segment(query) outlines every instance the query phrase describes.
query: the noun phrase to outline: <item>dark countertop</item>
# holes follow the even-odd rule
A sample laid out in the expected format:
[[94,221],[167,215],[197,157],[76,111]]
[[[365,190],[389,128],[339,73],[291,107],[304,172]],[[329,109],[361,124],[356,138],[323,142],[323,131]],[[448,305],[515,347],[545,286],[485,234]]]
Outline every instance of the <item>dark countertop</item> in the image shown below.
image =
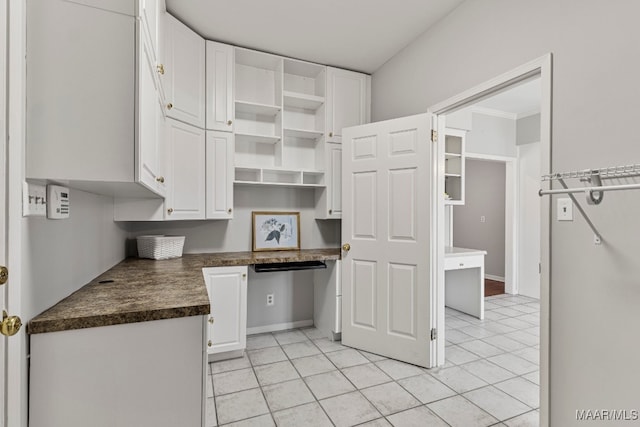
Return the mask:
[[[33,334],[87,328],[209,314],[210,310],[209,299],[201,269],[206,267],[235,266],[270,263],[321,260],[340,260],[340,249],[334,249],[311,249],[295,251],[241,252],[207,253],[203,254],[186,254],[179,258],[167,260],[156,260],[133,258],[128,258],[102,274],[80,289],[29,321],[26,333]],[[113,280],[108,283],[98,283],[106,280]]]

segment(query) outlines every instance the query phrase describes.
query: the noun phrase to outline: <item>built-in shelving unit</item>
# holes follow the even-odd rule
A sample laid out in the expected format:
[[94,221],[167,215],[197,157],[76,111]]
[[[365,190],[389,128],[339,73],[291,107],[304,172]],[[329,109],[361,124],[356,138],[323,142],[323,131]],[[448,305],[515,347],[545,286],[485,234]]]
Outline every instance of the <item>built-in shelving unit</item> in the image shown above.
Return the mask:
[[324,154],[326,67],[319,65],[240,48],[235,49],[235,171],[234,184],[265,185],[315,188],[324,186]]
[[447,204],[464,204],[464,193],[465,147],[465,140],[466,132],[462,130],[450,129],[446,129],[445,134],[445,196]]

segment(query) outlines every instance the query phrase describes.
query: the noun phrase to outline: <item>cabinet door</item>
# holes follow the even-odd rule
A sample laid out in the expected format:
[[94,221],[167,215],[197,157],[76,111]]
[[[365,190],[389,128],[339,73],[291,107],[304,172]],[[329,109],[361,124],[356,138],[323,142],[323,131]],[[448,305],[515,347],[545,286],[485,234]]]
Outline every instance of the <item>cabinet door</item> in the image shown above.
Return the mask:
[[206,138],[206,219],[228,219],[233,218],[233,189],[234,167],[234,134],[223,132],[207,131]]
[[465,201],[465,147],[466,131],[462,130],[446,128],[444,133],[445,141],[445,204],[454,205],[464,205]]
[[233,92],[234,51],[232,46],[214,42],[206,41],[206,129],[213,130],[232,132],[234,116]]
[[316,218],[323,219],[340,219],[342,216],[342,178],[342,145],[339,143],[327,143],[325,145],[325,181],[326,187],[318,192],[316,207]]
[[328,167],[326,173],[328,173],[327,191],[328,201],[328,214],[330,218],[341,218],[342,214],[342,147],[340,144],[332,143],[327,143],[327,153]]
[[212,354],[244,349],[246,345],[247,299],[247,266],[237,266],[235,267],[220,267],[203,269],[211,306],[207,345],[208,353]]
[[345,70],[327,67],[327,105],[326,112],[327,116],[326,135],[327,141],[336,142],[341,142],[342,133],[342,129],[347,127],[364,124],[370,122],[370,110],[369,105],[370,99],[370,76],[363,74]]
[[141,38],[139,44],[141,48],[138,60],[139,64],[138,91],[138,125],[139,131],[137,143],[137,164],[136,179],[152,191],[157,191],[158,165],[158,138],[159,134],[158,111],[160,107],[157,96],[155,80],[155,66],[152,59],[149,45]]
[[165,201],[166,213],[166,218],[174,220],[185,219],[205,219],[205,131],[200,129],[169,118],[166,125],[168,175],[167,179],[168,189]]
[[164,67],[164,74],[167,109],[167,116],[171,117],[201,128],[205,126],[205,40],[171,15],[165,14],[165,45],[166,63]]

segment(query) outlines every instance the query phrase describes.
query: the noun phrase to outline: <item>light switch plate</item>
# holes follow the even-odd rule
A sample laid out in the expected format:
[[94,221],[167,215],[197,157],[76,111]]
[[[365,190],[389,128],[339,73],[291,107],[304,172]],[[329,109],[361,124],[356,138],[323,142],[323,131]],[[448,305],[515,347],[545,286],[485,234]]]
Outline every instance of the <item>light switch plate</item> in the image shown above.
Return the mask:
[[42,217],[46,217],[46,189],[44,185],[38,185],[25,182],[23,184],[23,216],[28,217],[37,216]]
[[571,198],[558,198],[557,201],[557,221],[573,221],[573,206]]

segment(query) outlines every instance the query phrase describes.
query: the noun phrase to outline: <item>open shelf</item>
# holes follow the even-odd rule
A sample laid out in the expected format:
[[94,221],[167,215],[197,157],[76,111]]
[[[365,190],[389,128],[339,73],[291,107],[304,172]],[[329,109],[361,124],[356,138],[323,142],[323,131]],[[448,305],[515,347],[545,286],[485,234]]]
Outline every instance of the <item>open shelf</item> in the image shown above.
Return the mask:
[[274,144],[280,141],[281,138],[279,136],[271,135],[265,135],[249,133],[243,133],[235,132],[236,142],[250,142],[268,144]]
[[307,139],[318,139],[323,135],[323,131],[310,130],[302,129],[284,128],[284,136],[287,137]]
[[445,153],[445,159],[460,158],[462,155],[459,153]]
[[240,113],[260,115],[267,116],[275,116],[281,111],[281,107],[276,105],[261,104],[253,102],[236,100],[235,103],[236,113]]
[[240,185],[259,185],[289,187],[303,187],[317,188],[324,187],[324,172],[318,171],[292,170],[281,168],[264,168],[236,167],[234,183]]
[[284,106],[289,107],[298,108],[310,110],[316,110],[323,105],[325,101],[325,97],[308,94],[298,92],[288,91],[283,91]]

